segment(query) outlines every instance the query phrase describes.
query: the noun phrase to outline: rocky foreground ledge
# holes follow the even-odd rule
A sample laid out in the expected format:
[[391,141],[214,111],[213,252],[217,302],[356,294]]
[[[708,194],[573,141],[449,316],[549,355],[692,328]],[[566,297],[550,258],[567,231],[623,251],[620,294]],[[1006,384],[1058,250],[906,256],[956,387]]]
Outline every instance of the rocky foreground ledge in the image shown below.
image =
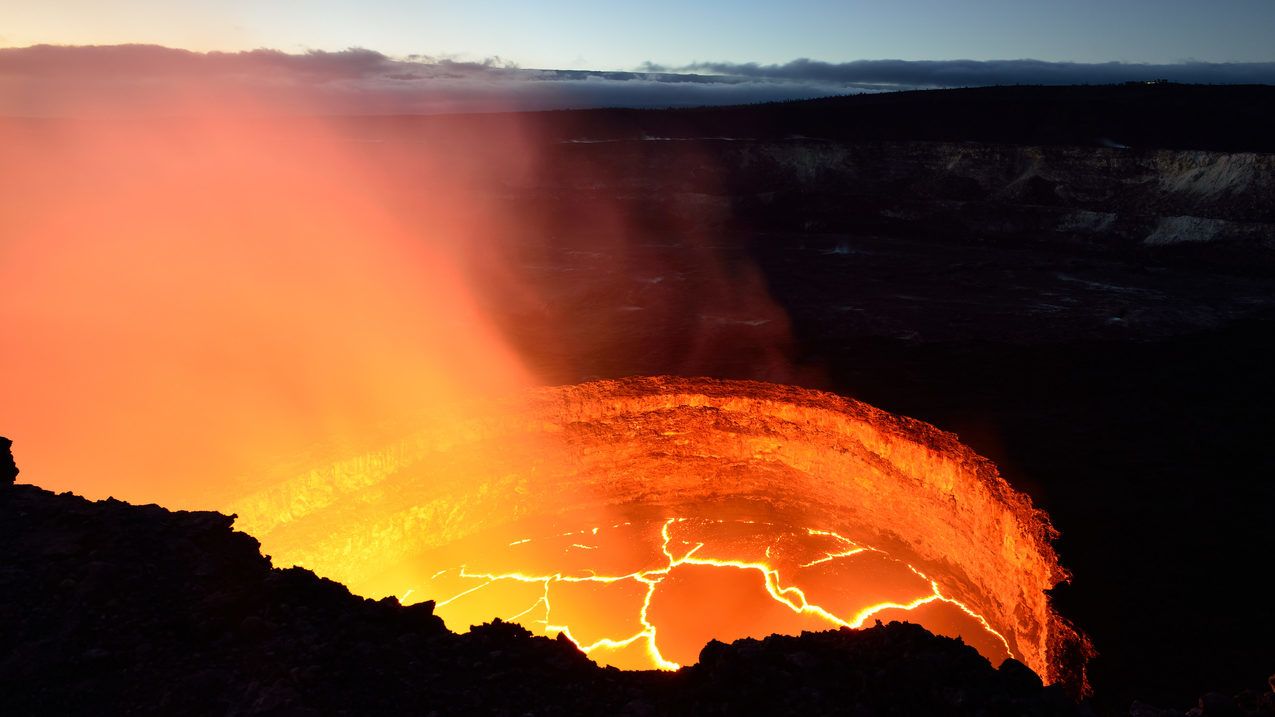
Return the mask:
[[859,631],[844,630],[706,645],[698,664],[675,673],[627,672],[597,666],[567,641],[534,636],[519,626],[495,621],[460,635],[447,631],[429,603],[405,607],[392,598],[369,601],[304,569],[274,569],[254,537],[232,530],[232,517],[212,512],[172,512],[154,505],[136,506],[111,499],[96,502],[13,483],[17,468],[6,462],[8,442],[0,439],[0,688],[0,712],[7,714],[216,714],[239,715],[495,714],[524,715],[625,714],[1081,715],[1090,713],[1013,660],[995,669],[972,648],[909,624],[893,623]]

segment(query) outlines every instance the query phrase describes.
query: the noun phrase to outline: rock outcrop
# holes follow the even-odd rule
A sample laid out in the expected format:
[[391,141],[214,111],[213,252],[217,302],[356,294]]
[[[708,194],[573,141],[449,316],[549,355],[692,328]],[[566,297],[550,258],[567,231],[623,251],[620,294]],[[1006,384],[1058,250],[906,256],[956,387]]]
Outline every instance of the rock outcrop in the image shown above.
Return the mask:
[[12,441],[6,437],[0,436],[0,487],[14,484],[19,471],[11,452]]

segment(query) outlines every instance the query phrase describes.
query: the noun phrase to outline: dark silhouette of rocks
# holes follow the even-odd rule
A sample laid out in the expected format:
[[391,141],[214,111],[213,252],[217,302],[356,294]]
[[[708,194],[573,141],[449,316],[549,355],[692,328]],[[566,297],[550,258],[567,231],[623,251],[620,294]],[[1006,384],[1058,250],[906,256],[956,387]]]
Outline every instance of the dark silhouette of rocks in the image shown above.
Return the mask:
[[566,640],[534,636],[519,625],[495,621],[459,635],[446,630],[428,603],[403,608],[392,598],[366,600],[304,569],[274,569],[253,537],[232,530],[232,517],[212,512],[169,511],[154,505],[135,506],[111,499],[97,502],[21,484],[7,489],[0,504],[0,698],[6,714],[230,714],[234,715],[429,714],[796,714],[917,715],[1075,715],[1083,712],[1057,688],[1043,688],[1035,674],[1012,661],[997,670],[968,646],[906,623],[706,646],[699,664],[676,673],[630,672],[599,668]]
[[1140,701],[1134,701],[1129,710],[1130,717],[1264,717],[1268,715],[1275,715],[1275,686],[1270,690],[1247,689],[1235,695],[1212,692],[1202,695],[1195,706],[1185,709],[1162,709]]
[[12,441],[6,437],[0,436],[0,487],[14,484],[19,471],[11,452]]

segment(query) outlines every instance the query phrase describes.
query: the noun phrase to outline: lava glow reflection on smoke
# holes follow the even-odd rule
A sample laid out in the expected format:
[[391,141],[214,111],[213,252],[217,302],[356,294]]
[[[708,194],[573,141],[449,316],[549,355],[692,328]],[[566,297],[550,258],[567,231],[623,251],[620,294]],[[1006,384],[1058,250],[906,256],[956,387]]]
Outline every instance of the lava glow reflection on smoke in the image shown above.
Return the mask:
[[0,420],[22,444],[24,467],[46,487],[181,507],[210,505],[240,490],[231,482],[301,458],[315,445],[343,444],[356,453],[384,426],[434,418],[440,431],[452,424],[459,404],[526,385],[525,374],[480,313],[458,267],[475,219],[484,209],[457,182],[432,177],[427,153],[416,158],[410,197],[394,172],[364,160],[358,145],[315,120],[257,120],[190,110],[199,120],[0,121],[0,286],[4,286]]

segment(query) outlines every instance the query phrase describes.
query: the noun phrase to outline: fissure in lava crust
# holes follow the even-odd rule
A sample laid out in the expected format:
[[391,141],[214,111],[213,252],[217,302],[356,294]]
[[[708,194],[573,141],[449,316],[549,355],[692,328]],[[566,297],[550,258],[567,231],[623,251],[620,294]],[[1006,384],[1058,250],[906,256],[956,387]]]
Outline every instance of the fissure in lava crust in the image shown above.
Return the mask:
[[626,668],[671,668],[694,662],[706,641],[905,620],[966,640],[994,663],[1013,656],[1049,681],[1084,693],[1088,641],[1053,610],[1045,591],[1068,578],[1049,542],[1055,536],[1046,516],[1001,478],[992,464],[937,428],[831,394],[758,382],[646,377],[534,390],[524,399],[455,419],[446,432],[432,430],[353,456],[326,456],[307,472],[281,477],[233,502],[239,528],[256,535],[278,564],[307,566],[366,595],[394,594],[407,603],[430,599],[453,630],[500,617],[546,634],[564,633],[597,661]]

